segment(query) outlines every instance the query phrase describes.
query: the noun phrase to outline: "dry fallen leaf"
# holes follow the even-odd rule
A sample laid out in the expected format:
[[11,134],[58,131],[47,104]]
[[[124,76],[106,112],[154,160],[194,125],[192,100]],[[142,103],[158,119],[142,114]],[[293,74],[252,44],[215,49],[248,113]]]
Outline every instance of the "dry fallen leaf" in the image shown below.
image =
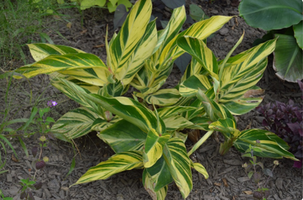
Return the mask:
[[15,162],[19,162],[19,160],[13,155],[15,154],[12,154],[11,159]]
[[66,25],[67,28],[71,29],[72,23],[70,22],[69,21]]
[[228,184],[226,179],[224,178],[222,178],[222,180],[224,184],[225,187],[228,187]]
[[221,183],[214,182],[214,185],[217,186],[221,186]]
[[251,191],[243,191],[244,193],[248,195],[252,195],[254,193]]
[[82,35],[87,32],[87,29],[86,29],[82,31],[79,33]]

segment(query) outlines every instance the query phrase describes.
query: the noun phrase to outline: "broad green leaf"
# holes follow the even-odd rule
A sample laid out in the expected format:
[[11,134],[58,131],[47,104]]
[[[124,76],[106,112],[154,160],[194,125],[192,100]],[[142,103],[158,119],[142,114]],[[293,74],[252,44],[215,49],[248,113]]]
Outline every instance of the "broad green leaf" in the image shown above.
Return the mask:
[[289,35],[277,34],[276,35],[278,38],[275,52],[274,57],[274,61],[273,66],[276,72],[277,72],[276,75],[283,80],[285,80],[291,82],[297,82],[297,80],[299,80],[303,79],[303,58],[302,60],[303,55],[303,51],[298,45],[294,37]]
[[302,50],[303,48],[303,19],[301,22],[293,26],[294,34],[295,37],[298,45]]
[[166,185],[159,189],[160,190],[155,191],[155,184],[154,178],[151,177],[147,171],[147,169],[144,169],[142,177],[142,182],[146,191],[147,191],[153,200],[165,200],[165,198],[167,194],[168,186]]
[[[148,132],[147,137],[145,143],[143,155],[143,159],[144,167],[147,168],[151,167],[159,160],[162,155],[163,151],[162,145],[159,141],[161,137],[154,129],[152,129]],[[169,135],[166,135],[166,140],[168,140],[169,139]]]
[[248,90],[255,85],[260,80],[265,69],[267,64],[267,60],[266,57],[273,52],[274,48],[275,48],[276,40],[271,40],[254,47],[245,54],[240,54],[245,57],[244,61],[241,56],[236,57],[243,62],[237,62],[235,59],[231,58],[226,63],[232,62],[238,64],[230,64],[224,67],[222,75],[220,82],[219,101],[221,103],[225,103],[229,101],[235,100],[242,96]]
[[78,53],[85,53],[85,52],[71,47],[60,45],[55,45],[44,43],[37,43],[33,44],[28,44],[29,49],[32,56],[36,62],[41,60],[45,58],[50,55],[60,55]]
[[192,161],[192,167],[197,171],[202,174],[205,178],[206,179],[210,178],[209,177],[209,176],[205,168],[202,164],[198,163],[193,163]]
[[65,114],[60,118],[57,121],[52,127],[51,130],[54,135],[58,138],[65,141],[69,141],[76,138],[83,136],[91,132],[91,129],[94,121],[98,118],[100,118],[100,116],[88,109],[84,107],[80,107],[75,109],[74,109]]
[[145,142],[147,135],[147,134],[133,124],[125,120],[120,120],[107,128],[100,132],[97,136],[109,145],[115,152],[116,153],[120,153],[128,151],[139,150],[141,150]]
[[[268,1],[260,0],[246,0],[240,2],[239,8],[240,16],[244,18],[248,25],[256,28],[260,28],[267,31],[275,29],[280,29],[289,27],[298,23],[302,20],[302,15],[303,11],[302,2],[301,0],[286,0],[288,1],[282,0]],[[280,15],[283,14],[283,17]]]
[[119,32],[115,38],[110,42],[108,50],[108,55],[110,56],[107,63],[109,69],[115,74],[119,73],[119,71],[127,69],[132,61],[133,55],[136,49],[136,48],[144,34],[150,18],[152,7],[151,0],[138,0],[134,5],[127,17]]
[[165,161],[163,157],[163,155],[152,167],[144,169],[148,172],[148,173],[152,180],[151,180],[153,183],[153,189],[156,191],[160,190],[160,189],[169,184],[173,181],[173,179],[170,173],[168,166]]
[[114,97],[116,98],[105,97],[95,94],[93,94],[89,95],[85,95],[87,99],[88,99],[100,105],[108,110],[113,113],[120,116],[122,118],[134,124],[147,133],[151,128],[162,131],[161,132],[161,134],[165,132],[165,126],[162,120],[160,118],[160,127],[158,127],[156,115],[151,111],[138,102],[126,97]]
[[172,9],[182,6],[183,7],[182,5],[185,5],[185,0],[162,0],[164,4],[168,7]]
[[143,65],[146,59],[150,57],[156,45],[157,41],[157,36],[156,21],[154,20],[147,25],[146,31],[141,40],[139,41],[137,49],[134,51],[134,55],[133,55],[125,66],[116,71],[115,75],[117,79],[122,81],[124,85],[125,85],[129,84],[135,75],[140,69]]
[[185,35],[185,36],[180,37],[177,41],[177,45],[185,51],[194,57],[210,74],[210,75],[218,80],[218,64],[215,56],[211,50],[205,45],[203,41],[196,38],[190,37]]
[[199,21],[203,19],[209,18],[210,17],[206,16],[204,12],[201,8],[201,7],[196,4],[192,3],[191,3],[189,7],[190,12],[190,16],[193,20],[198,21]]
[[81,0],[80,7],[81,10],[84,10],[89,8],[93,6],[97,6],[102,7],[105,5],[106,1],[107,0]]
[[164,148],[163,153],[165,161],[169,169],[170,173],[179,189],[184,199],[185,198],[189,195],[189,194],[192,189],[192,180],[191,165],[191,161],[188,156],[187,153],[185,145],[181,139],[175,138],[171,138],[167,143]]
[[184,97],[191,97],[196,96],[197,93],[199,89],[203,91],[206,91],[211,88],[211,84],[207,76],[200,74],[195,74],[197,75],[193,75],[188,78],[183,82],[180,84],[179,89],[180,94]]
[[86,183],[98,180],[103,180],[108,178],[113,175],[127,170],[131,170],[135,168],[139,168],[143,167],[142,157],[142,153],[139,151],[127,151],[129,152],[124,152],[116,154],[111,157],[106,161],[102,162],[95,166],[90,168],[86,173],[81,176],[77,182],[73,184],[73,185]]
[[148,104],[152,104],[160,106],[169,106],[175,104],[180,98],[181,97],[178,90],[173,88],[171,89],[162,89],[156,92],[145,97],[144,99]]
[[165,124],[167,132],[168,131],[170,131],[181,130],[188,127],[193,125],[193,123],[188,120],[187,119],[183,117],[178,115],[173,115],[175,116],[168,117],[164,119],[163,120]]
[[226,108],[234,115],[241,115],[247,113],[257,107],[262,101],[264,96],[260,96],[264,94],[264,90],[256,86],[254,86],[246,92],[243,96],[236,100],[230,101],[224,104],[225,108]]
[[[32,64],[26,65],[17,69],[16,72],[21,74],[28,78],[34,77],[39,74],[49,74],[53,72],[59,72],[67,74],[79,79],[85,82],[84,80],[90,79],[94,78],[94,85],[103,85],[103,83],[107,81],[105,72],[107,71],[105,64],[96,56],[92,54],[82,53],[75,53],[73,54],[55,55],[51,55],[39,61]],[[16,76],[14,78],[22,78]],[[73,71],[77,69],[79,71]]]
[[[234,145],[239,151],[244,152],[249,148],[249,144],[260,150],[258,151],[254,151],[254,155],[257,156],[263,157],[278,158],[284,158],[282,157],[288,158],[294,160],[298,160],[294,157],[295,156],[286,150],[290,148],[289,147],[286,142],[273,133],[266,130],[254,129],[249,129],[251,130],[246,130],[241,132],[240,136],[238,138],[234,143]],[[256,143],[257,139],[260,143]]]

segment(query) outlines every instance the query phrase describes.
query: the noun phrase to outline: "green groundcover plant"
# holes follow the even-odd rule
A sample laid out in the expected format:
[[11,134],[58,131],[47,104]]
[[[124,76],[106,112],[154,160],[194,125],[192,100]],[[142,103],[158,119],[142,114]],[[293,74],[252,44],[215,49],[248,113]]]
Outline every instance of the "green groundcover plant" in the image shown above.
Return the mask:
[[[220,16],[215,16],[194,24],[186,30],[179,32],[186,18],[184,6],[175,9],[165,29],[157,31],[155,20],[150,21],[152,6],[151,0],[139,0],[135,4],[127,17],[118,34],[114,34],[109,43],[106,36],[106,45],[107,57],[106,64],[96,56],[71,47],[47,44],[29,44],[30,51],[36,62],[19,68],[16,72],[28,78],[41,74],[50,74],[51,84],[82,106],[72,110],[62,116],[52,127],[51,131],[58,138],[67,142],[85,135],[93,130],[98,132],[98,137],[107,143],[116,153],[106,161],[100,163],[88,170],[75,184],[80,184],[107,178],[119,172],[134,169],[143,169],[142,181],[145,188],[153,199],[165,199],[169,183],[174,181],[180,190],[182,195],[185,199],[192,189],[192,168],[203,174],[206,179],[209,175],[202,164],[193,162],[189,156],[216,131],[221,132],[225,138],[225,142],[221,144],[220,153],[224,154],[233,146],[243,153],[251,146],[256,149],[255,156],[296,159],[292,154],[287,151],[289,145],[273,133],[265,130],[254,129],[241,131],[237,129],[234,115],[240,115],[248,112],[260,104],[262,97],[255,97],[250,95],[260,93],[261,89],[255,85],[260,80],[267,65],[267,56],[275,50],[276,39],[268,41],[232,57],[232,53],[242,40],[243,35],[224,60],[219,61],[203,41],[207,37],[221,28],[232,17]],[[186,51],[193,57],[178,85],[174,88],[161,89],[172,69],[174,61]],[[185,144],[188,134],[182,133],[183,129],[198,129],[206,132],[202,138],[187,152]],[[123,97],[131,85],[137,90],[132,93],[133,98]]]

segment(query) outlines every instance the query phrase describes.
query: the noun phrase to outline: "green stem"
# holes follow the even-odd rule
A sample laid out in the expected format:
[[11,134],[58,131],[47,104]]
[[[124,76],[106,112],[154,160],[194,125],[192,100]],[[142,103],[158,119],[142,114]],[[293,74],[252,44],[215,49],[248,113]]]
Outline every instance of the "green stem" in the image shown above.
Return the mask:
[[188,153],[188,157],[189,156],[201,146],[212,134],[214,131],[215,130],[211,130],[209,131],[198,141]]

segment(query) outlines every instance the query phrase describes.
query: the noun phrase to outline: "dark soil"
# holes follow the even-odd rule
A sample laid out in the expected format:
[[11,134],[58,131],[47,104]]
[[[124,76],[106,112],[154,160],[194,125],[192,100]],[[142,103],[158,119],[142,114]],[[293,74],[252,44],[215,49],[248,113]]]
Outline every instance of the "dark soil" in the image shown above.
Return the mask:
[[[71,144],[56,140],[49,143],[48,147],[43,150],[43,156],[49,156],[49,161],[44,169],[37,171],[35,177],[43,183],[42,189],[33,192],[36,200],[43,199],[47,200],[62,199],[81,200],[85,199],[94,200],[98,199],[137,200],[152,199],[143,187],[141,182],[142,170],[132,170],[115,175],[105,180],[69,187],[79,179],[89,168],[109,158],[113,153],[110,147],[96,137],[94,132],[87,136],[75,141],[80,153],[76,155],[76,164],[73,172],[66,177],[71,165],[74,152]],[[210,138],[193,154],[192,159],[196,160],[205,166],[210,176],[207,180],[200,174],[193,170],[193,190],[187,199],[198,200],[224,200],[253,199],[252,193],[257,187],[253,181],[248,179],[242,164],[249,161],[233,148],[224,156],[218,154],[219,143],[214,138]],[[64,15],[70,15],[71,28],[67,26],[67,22],[59,18],[51,21],[49,28],[45,30],[55,44],[71,46],[98,55],[105,63],[106,57],[104,42],[105,31],[108,24],[110,36],[114,32],[112,20],[113,16],[103,11],[100,15],[100,9],[91,9],[84,12],[83,27],[81,23],[81,17],[76,10],[68,9]],[[56,119],[78,105],[63,95],[55,88],[50,86],[48,76],[40,75],[29,80],[14,80],[10,91],[13,95],[9,98],[14,109],[10,110],[11,119],[25,117],[29,117],[32,106],[46,107],[46,102],[51,99],[58,101],[58,106],[52,108],[50,115]],[[265,31],[249,27],[238,15],[237,7],[233,7],[229,1],[210,3],[206,1],[199,1],[206,14],[210,16],[217,15],[223,15],[236,16],[220,30],[209,40],[208,45],[219,59],[223,59],[228,52],[235,44],[245,30],[245,36],[242,43],[235,52],[236,54],[252,47],[254,40],[263,36]],[[5,168],[9,172],[0,175],[0,188],[6,196],[10,196],[17,200],[20,195],[20,179],[25,179],[35,174],[34,162],[36,159],[30,154],[27,158],[18,140],[11,140],[18,156],[18,161],[12,157],[13,153],[10,149],[7,155],[7,162]],[[267,199],[284,200],[299,200],[303,198],[302,181],[302,170],[292,167],[294,161],[282,159],[279,166],[274,170],[274,177],[270,178],[266,187],[270,189],[270,195]],[[296,84],[283,82],[276,77],[270,63],[264,76],[258,85],[265,90],[266,94],[262,104],[274,101],[288,102],[288,99],[292,99],[302,107],[302,102],[300,90]],[[248,126],[254,128],[262,128],[262,118],[255,110],[247,114],[239,117],[238,126],[243,130]],[[183,199],[175,184],[170,184],[166,200],[172,200]],[[177,84],[181,76],[179,69],[175,67],[167,82],[167,86],[173,86]],[[37,133],[35,137],[24,139],[26,146],[29,150],[34,146],[38,146]],[[6,82],[1,81],[1,99],[0,110],[4,110],[4,94],[6,87]],[[260,159],[266,168],[273,168],[273,159]],[[30,90],[33,95],[33,99],[30,103]],[[28,52],[29,62],[33,61]],[[19,63],[14,63],[15,67],[20,67]],[[264,184],[266,176],[261,180]]]

